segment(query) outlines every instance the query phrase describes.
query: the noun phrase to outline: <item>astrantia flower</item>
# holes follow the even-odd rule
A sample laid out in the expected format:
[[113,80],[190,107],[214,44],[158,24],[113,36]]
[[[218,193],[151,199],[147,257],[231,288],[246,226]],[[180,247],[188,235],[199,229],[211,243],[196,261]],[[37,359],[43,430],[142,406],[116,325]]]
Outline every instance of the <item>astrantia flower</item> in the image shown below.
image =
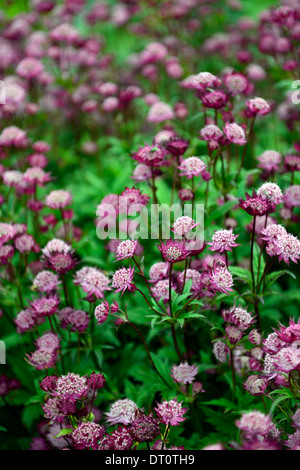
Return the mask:
[[217,125],[213,124],[209,124],[207,125],[201,129],[200,134],[201,138],[206,141],[215,141],[219,142],[222,138],[224,134],[223,133],[223,132]]
[[125,259],[130,258],[134,255],[137,243],[137,240],[125,240],[120,242],[117,248],[117,261]]
[[[157,299],[168,300],[169,298],[169,281],[168,279],[164,279],[156,282],[156,283],[152,288],[152,292],[155,298],[156,297]],[[173,284],[171,284],[171,287],[173,287]]]
[[224,76],[223,81],[228,90],[231,94],[233,96],[244,93],[247,89],[249,85],[248,82],[247,78],[243,75],[239,73],[233,72],[234,73],[229,73]]
[[237,327],[233,325],[227,325],[225,329],[226,336],[231,344],[235,344],[241,340],[243,336],[243,334],[241,330]]
[[[75,277],[74,283],[80,285],[84,292],[88,294],[88,298],[95,298],[99,299],[104,297],[104,292],[111,289],[110,286],[110,279],[103,273],[99,269],[95,268],[91,268],[86,271],[85,276],[80,276],[80,280],[77,273]],[[82,271],[79,273],[82,274]]]
[[175,221],[173,225],[173,230],[175,234],[181,237],[186,237],[193,228],[195,228],[198,224],[195,223],[195,222],[191,217],[187,216],[181,216],[183,217],[178,217]]
[[229,312],[229,314],[230,322],[234,324],[236,326],[242,331],[244,331],[250,327],[254,322],[255,324],[255,319],[247,310],[240,307],[233,307]]
[[130,450],[134,442],[134,440],[129,428],[125,426],[118,426],[118,428],[113,431],[107,438],[107,442],[110,450],[118,450],[122,451],[126,450]]
[[133,179],[138,182],[146,181],[152,178],[152,173],[151,169],[148,165],[144,164],[138,164],[133,171],[132,178]]
[[202,276],[201,275],[198,271],[194,269],[189,268],[185,270],[187,271],[180,272],[178,275],[178,281],[182,288],[184,282],[184,278],[186,283],[191,279],[192,279],[192,281],[191,290],[195,291],[200,289]]
[[55,295],[53,295],[49,297],[44,297],[34,300],[31,304],[31,306],[36,315],[44,317],[45,316],[52,316],[57,311],[60,301],[60,299]]
[[248,113],[252,116],[269,114],[268,113],[270,112],[271,108],[268,102],[262,98],[258,97],[248,100],[246,104]]
[[202,103],[204,107],[214,109],[219,109],[223,108],[226,104],[228,99],[227,95],[224,92],[215,90],[214,91],[210,91],[201,96]]
[[206,88],[210,88],[215,85],[218,81],[217,77],[209,72],[200,72],[199,74],[188,76],[182,83],[183,86],[187,85],[188,88],[192,88],[196,90],[205,90]]
[[74,268],[77,262],[74,252],[70,245],[59,239],[51,239],[47,244],[42,251],[42,261],[46,269],[51,269],[60,274],[64,274]]
[[13,257],[15,251],[13,246],[11,245],[1,245],[0,243],[0,263],[4,265],[7,264],[9,259]]
[[274,212],[277,206],[273,203],[271,203],[268,199],[260,197],[254,190],[251,197],[247,192],[246,195],[246,200],[239,199],[240,203],[239,206],[249,214],[253,216],[262,216]]
[[103,324],[106,320],[109,313],[109,305],[107,301],[105,301],[100,304],[96,306],[94,313],[96,319],[98,324]]
[[96,450],[98,445],[98,441],[104,436],[105,432],[104,427],[97,424],[93,422],[83,422],[73,431],[71,437],[74,443],[75,448],[80,449],[91,449]]
[[167,239],[166,243],[161,242],[161,244],[157,245],[164,259],[170,263],[174,263],[179,262],[184,260],[190,255],[190,251],[186,248],[186,243],[178,240]]
[[26,309],[19,312],[15,320],[14,320],[16,324],[17,328],[17,332],[20,334],[31,330],[36,326],[37,322],[36,313],[30,308],[26,308]]
[[[297,263],[297,261],[300,257],[300,243],[299,239],[291,234],[287,233],[286,235],[279,237],[273,239],[272,249],[275,251],[273,251],[278,257],[278,261],[284,260],[288,265],[290,261]],[[270,251],[268,253],[271,257]],[[270,245],[271,241],[269,244]]]
[[36,78],[38,76],[42,73],[44,68],[42,63],[37,59],[33,57],[25,57],[18,65],[16,71],[19,76],[23,78],[30,79]]
[[210,251],[217,251],[221,253],[225,251],[230,251],[235,247],[239,246],[239,244],[235,242],[235,241],[238,236],[233,234],[233,230],[232,229],[228,230],[223,229],[217,231],[213,234],[212,239],[213,241],[208,243],[208,245],[211,245]]
[[282,348],[276,355],[275,361],[276,367],[277,370],[283,372],[288,373],[294,370],[300,370],[300,349],[294,348],[293,346],[289,346],[289,347]]
[[261,155],[257,157],[257,160],[261,163],[259,163],[258,167],[262,168],[266,171],[270,172],[274,172],[278,170],[281,160],[281,154],[278,152],[274,150],[265,150]]
[[126,398],[127,399],[121,399],[112,404],[108,412],[105,413],[106,417],[106,422],[111,425],[118,424],[118,423],[127,425],[133,422],[135,418],[136,413],[138,409],[137,405],[131,400]]
[[180,175],[186,175],[189,179],[193,177],[194,176],[200,176],[202,172],[206,169],[207,165],[198,157],[192,156],[193,157],[189,157],[182,161],[178,168],[181,172]]
[[176,366],[175,364],[172,368],[171,372],[171,376],[173,379],[175,383],[184,384],[190,384],[194,381],[199,369],[196,365],[189,365],[186,361]]
[[58,349],[59,349],[60,345],[60,341],[59,337],[55,334],[51,332],[47,332],[49,333],[45,333],[40,337],[39,337],[36,343],[38,348],[38,349],[49,352],[53,352]]
[[89,378],[88,379],[88,386],[93,390],[95,390],[103,388],[106,382],[106,380],[103,374],[101,373],[92,372]]
[[236,426],[248,437],[260,435],[261,436],[266,436],[272,428],[272,422],[270,417],[259,411],[250,411],[243,413],[240,419],[235,422]]
[[25,172],[23,176],[23,180],[28,183],[35,185],[43,186],[51,180],[50,174],[45,172],[42,168],[38,167],[34,167],[32,168],[28,168]]
[[171,106],[166,103],[164,103],[159,101],[155,103],[150,107],[147,117],[147,121],[153,123],[158,123],[173,119],[175,115],[173,110]]
[[210,283],[210,287],[211,287],[213,291],[227,293],[232,290],[233,283],[233,279],[232,275],[229,270],[225,266],[221,266],[219,267],[215,266],[211,274]]
[[36,245],[34,240],[32,236],[28,234],[23,234],[15,239],[14,243],[17,250],[21,253],[29,253],[34,250],[34,249]]
[[71,372],[66,375],[60,376],[57,381],[55,391],[53,392],[55,396],[64,399],[72,397],[76,399],[80,399],[87,396],[89,389],[87,383],[87,379],[77,374]]
[[245,389],[252,395],[255,396],[264,395],[265,392],[268,384],[267,379],[263,377],[262,378],[256,375],[252,375],[247,378],[247,379],[244,384]]
[[160,422],[166,425],[177,426],[187,418],[182,416],[186,413],[187,409],[182,407],[182,403],[177,401],[177,398],[167,401],[165,400],[158,404],[154,409]]
[[4,222],[0,223],[0,245],[5,243],[12,239],[14,235],[14,231],[13,226],[12,224],[2,223]]
[[136,152],[132,155],[132,158],[142,164],[146,165],[150,167],[158,167],[164,164],[165,162],[165,156],[166,154],[164,149],[159,145],[147,145],[142,148],[141,148]]
[[216,358],[219,362],[224,363],[228,360],[230,350],[228,346],[222,340],[218,340],[213,343],[213,352]]
[[142,206],[146,205],[150,199],[148,195],[144,194],[142,194],[140,190],[135,188],[130,188],[126,187],[124,191],[121,193],[120,198],[120,212],[122,208],[124,205],[123,213],[129,210],[131,205]]
[[297,323],[292,319],[289,320],[289,325],[286,327],[282,325],[281,324],[278,330],[276,330],[276,334],[281,341],[292,344],[295,340],[296,341],[300,340],[300,320],[299,318]]
[[26,355],[26,359],[25,360],[36,369],[39,370],[51,368],[56,364],[58,358],[56,350],[51,352],[42,349],[38,349],[34,352]]
[[39,291],[37,292],[45,293],[49,293],[57,289],[61,282],[60,281],[57,275],[55,274],[51,271],[44,270],[37,274],[33,281],[33,289]]
[[0,135],[0,146],[6,147],[10,147],[23,148],[27,145],[28,142],[26,132],[22,130],[16,126],[11,126],[4,128]]
[[300,156],[296,155],[286,155],[284,159],[284,167],[286,171],[294,172],[295,171],[300,171]]
[[173,156],[177,156],[178,157],[183,155],[187,149],[189,145],[189,141],[181,137],[175,136],[176,137],[172,137],[167,141],[166,146],[166,150],[172,154]]
[[300,205],[300,185],[292,185],[287,188],[284,193],[283,198],[285,206],[289,208],[299,207]]
[[262,240],[264,240],[268,242],[272,241],[274,238],[279,238],[286,235],[287,233],[286,229],[282,226],[282,225],[274,223],[276,224],[271,224],[265,228],[261,231],[261,236]]
[[261,185],[257,191],[257,195],[261,198],[266,199],[272,203],[276,204],[280,204],[281,203],[283,198],[281,189],[280,188],[277,184],[269,182],[265,182],[262,186]]
[[234,122],[232,123],[226,123],[224,129],[225,134],[229,142],[235,144],[240,145],[244,145],[247,141],[244,129],[236,123]]
[[116,292],[122,292],[122,295],[127,289],[130,293],[131,292],[135,290],[135,286],[133,282],[134,272],[134,268],[132,267],[127,268],[123,267],[116,271],[113,276],[112,283],[112,287],[116,289]]
[[143,413],[139,413],[131,424],[130,431],[135,441],[140,443],[153,441],[160,433],[159,420],[152,415],[154,414],[149,414],[148,416]]
[[165,262],[158,262],[154,264],[153,264],[150,269],[149,272],[149,276],[151,281],[153,282],[166,278],[168,274],[169,267],[169,263]]
[[62,328],[69,329],[72,331],[80,333],[85,332],[88,327],[90,319],[88,313],[83,310],[77,309],[70,307],[66,307],[61,309],[57,314]]
[[61,190],[54,190],[46,197],[45,204],[48,207],[54,209],[62,209],[71,204],[72,200],[72,197],[69,191]]

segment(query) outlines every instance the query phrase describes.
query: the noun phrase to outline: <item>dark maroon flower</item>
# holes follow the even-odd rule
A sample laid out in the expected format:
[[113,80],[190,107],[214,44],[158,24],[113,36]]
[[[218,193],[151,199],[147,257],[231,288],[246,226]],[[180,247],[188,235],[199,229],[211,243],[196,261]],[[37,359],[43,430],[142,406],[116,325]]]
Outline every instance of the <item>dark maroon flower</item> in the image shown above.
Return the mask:
[[189,145],[189,141],[181,137],[171,137],[167,143],[166,146],[166,150],[175,156],[182,156],[186,151]]
[[246,192],[246,200],[239,199],[240,204],[238,205],[249,214],[253,216],[262,216],[271,213],[275,212],[276,208],[275,204],[257,195],[256,191],[253,190],[252,197]]
[[87,382],[89,387],[94,390],[104,387],[106,380],[103,374],[101,373],[92,372],[92,373],[88,379]]

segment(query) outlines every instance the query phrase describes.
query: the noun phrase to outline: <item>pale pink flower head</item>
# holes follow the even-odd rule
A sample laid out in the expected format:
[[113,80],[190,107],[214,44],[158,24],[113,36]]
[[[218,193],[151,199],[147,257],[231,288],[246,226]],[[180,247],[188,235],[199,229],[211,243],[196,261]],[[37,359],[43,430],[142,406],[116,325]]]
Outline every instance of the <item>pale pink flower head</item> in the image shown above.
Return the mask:
[[200,158],[195,156],[192,156],[187,158],[182,161],[178,168],[181,172],[180,175],[185,175],[189,179],[195,176],[196,177],[200,176],[203,173],[207,166]]
[[237,343],[242,339],[243,335],[242,331],[237,327],[233,325],[227,325],[225,328],[225,333],[227,338],[229,342],[233,345]]
[[171,106],[166,103],[160,101],[155,103],[150,107],[147,117],[147,121],[153,123],[160,123],[165,121],[172,120],[175,116],[174,112]]
[[134,267],[131,267],[127,268],[123,267],[116,271],[115,272],[113,276],[112,283],[112,287],[117,290],[116,291],[116,292],[120,292],[123,294],[127,289],[130,293],[136,289],[134,282],[133,284],[134,272]]
[[191,217],[187,216],[181,216],[176,219],[173,225],[172,229],[177,236],[182,237],[187,237],[190,231],[198,225]]
[[8,170],[4,172],[2,176],[3,182],[6,186],[11,187],[18,188],[23,186],[24,184],[23,177],[23,173],[22,173],[18,170]]
[[169,267],[169,263],[165,262],[158,262],[154,264],[150,267],[149,274],[150,281],[155,282],[159,280],[164,279],[168,276]]
[[271,107],[267,101],[262,98],[258,97],[255,97],[255,98],[248,100],[246,104],[247,108],[248,114],[252,116],[269,114],[268,113],[271,111]]
[[33,290],[35,290],[42,293],[49,293],[56,290],[61,283],[57,275],[51,271],[44,270],[39,273],[36,276],[33,281]]
[[88,313],[82,310],[75,309],[71,307],[66,307],[61,309],[57,314],[62,328],[66,329],[70,329],[70,331],[81,333],[85,331],[88,327],[90,319]]
[[210,282],[210,288],[214,291],[218,292],[227,293],[233,290],[232,287],[234,283],[233,284],[233,279],[232,275],[225,265],[219,265],[218,263],[214,263],[214,267],[211,273]]
[[59,306],[60,300],[57,295],[50,295],[52,296],[38,298],[32,302],[31,303],[31,307],[36,316],[41,317],[46,317],[54,315],[56,311],[57,311]]
[[82,422],[72,433],[71,437],[75,448],[79,450],[88,449],[98,450],[98,443],[103,437],[105,433],[105,428],[93,422]]
[[137,182],[147,181],[148,180],[152,178],[152,173],[151,169],[148,165],[144,164],[140,164],[135,167],[135,168],[132,175],[132,179],[133,179]]
[[267,182],[262,185],[262,187],[261,185],[257,191],[257,195],[263,199],[267,199],[270,202],[276,204],[280,204],[283,200],[283,196],[282,192],[280,188],[276,183]]
[[51,332],[47,332],[40,336],[36,342],[38,349],[40,349],[44,351],[51,352],[49,353],[56,351],[60,346],[60,341],[59,337],[55,334]]
[[299,239],[295,236],[291,234],[287,233],[287,234],[280,237],[274,238],[272,242],[269,242],[269,247],[271,246],[272,251],[268,251],[268,245],[266,249],[269,255],[273,256],[277,255],[279,261],[284,260],[289,266],[289,262],[292,261],[296,264],[300,258],[300,243]]
[[273,424],[270,417],[259,411],[253,410],[242,413],[241,419],[236,421],[236,426],[248,437],[253,437],[258,435],[263,436],[268,435],[272,428]]
[[46,270],[47,269],[53,270],[59,274],[64,274],[74,268],[77,262],[74,252],[70,245],[61,240],[57,238],[50,240],[42,250],[42,262]]
[[110,408],[108,412],[105,413],[106,417],[106,422],[111,425],[118,424],[122,424],[126,425],[130,424],[134,421],[136,413],[138,410],[138,408],[134,401],[127,398],[125,399],[120,399],[113,403]]
[[236,96],[237,95],[242,94],[247,91],[249,84],[247,78],[243,75],[241,73],[233,72],[234,73],[229,73],[224,76],[223,81],[228,90],[232,96]]
[[287,233],[286,229],[281,225],[279,224],[274,223],[269,225],[261,231],[261,238],[267,242],[271,241],[275,238],[279,238],[286,235]]
[[0,136],[0,146],[7,147],[24,148],[27,146],[28,142],[27,136],[25,131],[22,130],[16,126],[12,125],[14,126],[10,126],[3,129]]
[[2,245],[10,240],[14,237],[14,229],[12,224],[4,223],[5,222],[0,222],[0,245]]
[[39,370],[46,369],[54,367],[58,359],[58,357],[57,350],[50,352],[46,350],[41,349],[37,349],[37,350],[30,354],[26,354],[26,356],[25,360],[36,369]]
[[17,327],[17,331],[20,335],[21,334],[34,329],[38,322],[37,323],[36,313],[30,308],[25,308],[27,309],[20,311],[14,321]]
[[190,384],[194,381],[199,369],[196,365],[189,365],[186,360],[185,362],[180,363],[178,366],[174,365],[171,370],[171,376],[173,379],[175,383],[184,384],[182,385]]
[[235,122],[231,123],[227,122],[224,127],[224,131],[227,138],[229,142],[234,144],[241,145],[245,145],[247,141],[244,129],[236,123]]
[[95,309],[94,314],[98,324],[103,324],[106,320],[108,316],[109,312],[109,305],[107,301],[105,299],[101,304],[97,305]]
[[191,279],[192,280],[191,289],[191,290],[195,291],[199,290],[202,284],[201,283],[202,277],[200,273],[196,269],[188,268],[184,273],[184,271],[179,273],[178,276],[178,281],[181,287],[182,287],[184,283],[184,278],[186,283]]
[[72,200],[72,196],[69,191],[61,190],[54,190],[49,194],[48,194],[45,201],[45,205],[50,208],[53,209],[62,209],[71,204]]
[[190,255],[190,251],[187,249],[186,244],[185,242],[179,240],[175,240],[169,239],[164,243],[162,241],[158,248],[161,253],[165,261],[167,261],[170,263],[174,263],[179,262],[184,260]]
[[278,152],[274,150],[266,150],[256,159],[260,162],[258,166],[268,172],[272,173],[277,171],[281,162],[281,154]]
[[156,145],[147,145],[140,149],[132,155],[132,158],[142,164],[146,165],[150,167],[159,167],[165,163],[165,159],[166,153],[163,148],[163,147],[158,144]]
[[215,141],[219,142],[222,138],[224,134],[223,133],[223,132],[217,125],[213,124],[208,124],[202,128],[200,132],[200,135],[203,140],[208,141]]
[[27,57],[23,59],[22,59],[20,63],[18,65],[16,71],[19,76],[26,79],[32,79],[37,77],[43,72],[44,68],[44,67],[40,60],[33,57]]
[[51,180],[50,174],[45,172],[43,168],[37,167],[31,167],[33,168],[28,168],[25,172],[23,176],[23,180],[28,183],[32,185],[44,186],[47,183]]
[[275,362],[277,370],[286,373],[288,373],[294,370],[300,370],[300,353],[299,344],[295,347],[291,346],[282,348],[276,355]]
[[135,253],[137,242],[137,240],[124,240],[119,243],[119,244],[117,248],[117,256],[116,260],[119,261],[124,259],[131,258]]
[[99,299],[104,297],[104,292],[110,289],[110,279],[102,272],[99,269],[91,267],[87,269],[83,268],[76,273],[74,281],[75,284],[79,284],[83,291],[88,294],[88,299],[92,299],[95,298]]
[[244,384],[244,387],[251,395],[255,396],[264,395],[268,385],[267,379],[264,377],[260,377],[256,375],[252,375],[247,378],[247,379]]
[[205,90],[206,88],[210,88],[216,85],[219,81],[217,77],[209,72],[201,72],[198,74],[189,76],[182,82],[182,86],[186,88],[189,88],[201,91]]
[[33,251],[35,251],[36,245],[34,240],[32,236],[28,234],[24,234],[17,237],[14,242],[16,249],[21,253],[29,253]]
[[[152,292],[154,297],[161,300],[165,300],[165,301],[169,299],[169,280],[167,279],[161,279],[163,280],[158,280],[152,288]],[[173,283],[171,283],[171,288],[174,288]]]
[[78,400],[86,397],[88,393],[89,389],[87,381],[87,378],[71,372],[68,373],[68,374],[60,376],[57,380],[56,385],[53,395],[58,397],[61,399],[68,399],[73,398]]
[[232,247],[233,248],[241,245],[235,242],[235,241],[238,236],[233,234],[233,230],[232,229],[228,230],[224,229],[222,229],[215,232],[212,237],[212,242],[209,242],[208,245],[211,245],[210,250],[213,251],[217,251],[221,253],[228,251],[232,251]]
[[79,38],[79,34],[77,29],[72,25],[68,23],[61,23],[50,32],[50,38],[55,41],[58,42],[64,42],[68,44],[75,44],[78,40]]
[[289,208],[300,207],[300,185],[296,184],[290,186],[284,191],[283,200],[286,207]]
[[109,112],[107,113],[116,111],[119,107],[119,100],[117,97],[111,96],[105,98],[102,103],[102,107],[103,111],[107,112]]
[[182,402],[178,402],[177,398],[169,400],[170,401],[165,400],[160,403],[158,403],[154,409],[160,422],[166,425],[177,426],[187,418],[182,416],[186,413],[187,409],[182,407]]
[[229,355],[230,350],[226,343],[221,340],[218,340],[213,343],[213,351],[214,355],[219,362],[223,363],[227,362]]
[[292,319],[289,320],[289,325],[286,327],[282,325],[281,324],[279,330],[276,330],[276,333],[279,338],[286,343],[293,343],[296,341],[300,340],[300,320],[299,318],[297,323]]

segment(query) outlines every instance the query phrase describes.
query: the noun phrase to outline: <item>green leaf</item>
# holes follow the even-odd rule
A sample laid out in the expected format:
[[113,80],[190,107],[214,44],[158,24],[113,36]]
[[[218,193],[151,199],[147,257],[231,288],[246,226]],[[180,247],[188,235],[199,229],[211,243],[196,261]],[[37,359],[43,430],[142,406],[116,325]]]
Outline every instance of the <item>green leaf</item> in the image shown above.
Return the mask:
[[69,428],[67,429],[63,429],[55,436],[53,437],[55,438],[59,438],[59,437],[67,435],[72,433],[73,431],[73,430]]
[[294,273],[288,270],[281,270],[272,273],[266,276],[266,286],[268,289],[282,276],[286,274],[291,276],[294,279],[296,279],[296,277]]
[[228,410],[232,410],[236,409],[236,404],[227,399],[223,398],[219,398],[221,399],[214,399],[207,402],[203,402],[200,404],[205,405],[218,406],[226,408]]

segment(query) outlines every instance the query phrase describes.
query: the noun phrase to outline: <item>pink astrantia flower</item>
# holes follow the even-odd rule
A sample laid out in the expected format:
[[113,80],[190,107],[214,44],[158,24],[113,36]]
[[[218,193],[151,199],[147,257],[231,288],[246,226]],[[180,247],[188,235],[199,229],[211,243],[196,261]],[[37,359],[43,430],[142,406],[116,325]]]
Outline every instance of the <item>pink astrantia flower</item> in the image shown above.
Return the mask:
[[116,292],[121,292],[122,294],[127,290],[130,292],[134,291],[136,288],[133,282],[134,272],[134,267],[131,267],[127,268],[123,267],[116,271],[113,276],[112,283],[112,287],[116,289]]
[[165,103],[158,101],[153,104],[150,108],[147,117],[147,121],[153,123],[160,123],[165,121],[172,120],[175,116],[174,112],[171,106],[166,103]]
[[77,400],[81,399],[87,396],[89,389],[87,381],[87,378],[71,372],[68,373],[68,374],[60,376],[57,380],[55,390],[52,392],[53,396],[60,397],[58,398],[64,399],[73,398]]
[[278,152],[274,150],[266,150],[259,156],[257,158],[260,163],[259,163],[258,167],[262,168],[267,171],[269,172],[273,172],[277,171],[281,162],[281,154]]
[[46,197],[45,204],[48,207],[54,209],[62,209],[71,204],[72,200],[72,196],[71,196],[70,192],[63,190],[54,190]]
[[119,243],[119,244],[117,248],[117,256],[116,260],[118,261],[129,258],[132,258],[135,252],[137,243],[137,240],[124,240]]
[[247,143],[247,141],[244,129],[236,123],[234,122],[232,123],[226,123],[224,127],[224,131],[227,138],[229,142],[239,145],[243,145]]
[[288,208],[300,207],[300,185],[292,185],[287,188],[284,192],[283,199],[285,206]]
[[173,225],[172,229],[177,236],[182,237],[187,237],[190,231],[198,225],[191,217],[187,216],[181,216],[176,219]]
[[233,230],[232,229],[228,230],[223,229],[221,230],[216,231],[212,237],[212,242],[209,242],[208,245],[211,245],[210,250],[213,251],[217,251],[221,253],[225,251],[232,251],[232,248],[235,247],[240,246],[239,244],[235,242],[235,241],[238,236],[233,234]]
[[127,399],[120,399],[113,403],[110,408],[108,412],[105,413],[106,417],[106,422],[111,425],[118,424],[123,424],[127,425],[133,422],[138,408],[136,404],[132,400],[125,398]]
[[276,205],[267,199],[267,198],[259,196],[254,190],[251,197],[247,192],[246,195],[246,200],[239,199],[239,206],[249,214],[253,216],[262,216],[274,212],[276,209]]
[[182,407],[182,403],[177,401],[177,398],[167,401],[165,400],[158,404],[154,409],[156,412],[158,418],[162,423],[166,425],[177,426],[187,418],[182,416],[186,413],[187,409]]
[[165,162],[166,151],[159,145],[147,145],[142,148],[141,148],[136,152],[132,155],[132,158],[142,164],[146,165],[150,167],[158,167],[164,164]]
[[104,297],[104,292],[110,289],[110,279],[103,273],[99,269],[91,267],[87,269],[83,268],[77,272],[75,276],[74,283],[80,285],[84,292],[88,294],[88,298],[95,298],[99,299]]
[[236,421],[236,425],[245,435],[249,437],[257,435],[264,436],[268,434],[272,427],[272,422],[270,417],[259,411],[254,410],[252,411],[244,412],[239,420]]
[[257,191],[257,195],[262,198],[266,199],[270,202],[275,204],[279,204],[282,202],[283,198],[282,192],[280,187],[276,184],[271,182],[266,182],[262,186],[261,185]]
[[268,102],[262,98],[258,97],[248,100],[246,104],[248,113],[252,116],[269,114],[268,113],[270,112],[271,108]]
[[157,245],[164,259],[170,263],[174,263],[185,260],[190,254],[190,252],[186,247],[186,246],[185,242],[178,240],[167,239],[166,243],[161,242],[161,244]]
[[171,376],[173,379],[175,383],[184,384],[190,384],[194,381],[199,369],[196,365],[189,365],[186,360],[185,362],[179,364],[178,366],[174,365],[171,370]]
[[46,316],[52,316],[57,310],[59,306],[60,300],[56,295],[51,295],[53,296],[46,297],[42,297],[33,301],[32,300],[31,306],[34,312],[37,316],[45,317]]
[[56,274],[51,271],[44,270],[37,274],[33,281],[33,289],[39,291],[37,292],[45,293],[49,293],[57,289],[61,282]]
[[73,431],[71,437],[75,448],[80,450],[85,449],[90,449],[97,450],[98,446],[98,441],[101,440],[105,433],[105,428],[93,422],[83,422]]
[[45,350],[39,349],[36,350],[36,351],[30,354],[27,354],[25,360],[36,369],[39,370],[46,369],[54,367],[58,359],[57,351],[50,352]]
[[107,301],[106,300],[100,304],[96,306],[94,313],[96,319],[98,324],[103,324],[106,320],[108,316],[109,312],[109,305]]
[[232,275],[228,269],[224,266],[222,265],[220,266],[216,264],[215,265],[211,274],[210,283],[210,287],[211,287],[213,291],[227,293],[233,290],[232,288],[233,284],[233,279]]
[[88,327],[90,319],[88,313],[82,310],[75,309],[71,307],[65,307],[57,312],[57,315],[60,322],[61,327],[65,329],[76,332],[81,333],[85,331]]
[[189,141],[188,140],[178,136],[174,136],[169,139],[166,144],[166,150],[172,154],[174,156],[178,157],[183,155],[187,149],[189,145]]
[[178,168],[181,172],[180,175],[186,175],[189,179],[193,177],[194,176],[200,176],[202,172],[206,169],[207,166],[199,157],[191,156],[182,161]]

